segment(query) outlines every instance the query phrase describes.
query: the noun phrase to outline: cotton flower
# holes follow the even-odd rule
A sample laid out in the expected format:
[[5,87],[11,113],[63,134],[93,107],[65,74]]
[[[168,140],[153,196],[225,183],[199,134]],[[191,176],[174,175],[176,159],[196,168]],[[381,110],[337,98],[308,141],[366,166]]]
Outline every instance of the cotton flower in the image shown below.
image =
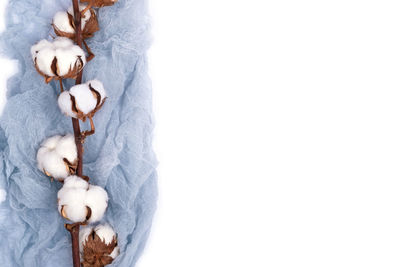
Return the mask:
[[102,83],[97,80],[93,80],[86,83],[73,86],[69,91],[65,91],[61,93],[58,99],[58,102],[60,109],[65,115],[85,121],[87,117],[92,118],[95,113],[101,108],[105,101],[106,97],[106,93]]
[[46,40],[42,40],[33,46],[32,45],[31,52],[32,58],[38,73],[45,77],[45,81],[48,83],[53,79],[76,78],[77,74],[81,71],[86,63],[86,59],[84,51],[79,46],[75,45],[72,40],[64,37],[58,37],[52,43]]
[[99,7],[110,6],[116,3],[119,0],[82,0],[79,2],[84,3],[89,3],[89,5],[91,5],[95,7]]
[[75,173],[77,166],[78,161],[77,156],[77,150],[74,136],[71,134],[67,134],[69,135],[63,136],[57,135],[49,138],[44,141],[41,145],[37,153],[37,160],[38,168],[44,173],[48,176],[52,177],[60,181],[62,181],[71,174]]
[[113,229],[107,224],[99,225],[95,227],[89,226],[83,227],[80,232],[79,240],[80,246],[80,250],[82,261],[82,267],[102,267],[106,265],[111,263],[119,254],[119,248],[117,244],[117,236]]
[[[52,24],[56,35],[69,38],[71,39],[75,39],[75,30],[76,28],[74,20],[74,13],[72,5],[67,11],[61,11],[56,13],[53,19],[53,23]],[[87,38],[92,37],[95,32],[99,30],[98,20],[96,14],[94,10],[86,5],[80,4],[79,7],[81,12],[85,12],[84,13],[81,18],[81,23],[82,35],[84,39]]]
[[58,193],[58,209],[60,213],[64,218],[76,223],[79,222],[84,222],[93,223],[101,220],[106,210],[108,203],[108,196],[106,191],[99,186],[91,185],[83,179],[74,175],[65,179],[63,186]]

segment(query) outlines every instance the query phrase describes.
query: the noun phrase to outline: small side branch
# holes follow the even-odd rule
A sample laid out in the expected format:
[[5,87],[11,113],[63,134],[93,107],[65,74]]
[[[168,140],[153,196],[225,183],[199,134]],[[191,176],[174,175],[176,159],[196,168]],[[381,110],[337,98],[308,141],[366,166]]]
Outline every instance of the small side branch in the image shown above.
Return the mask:
[[60,81],[59,79],[61,93],[64,92],[63,83],[61,78]]
[[83,140],[88,136],[93,135],[95,132],[95,124],[94,126],[93,118],[90,116],[88,117],[90,122],[91,130],[82,132],[82,140]]
[[95,56],[88,45],[87,44],[84,38],[82,41],[84,46],[85,46],[86,49],[89,55],[87,58],[87,62],[91,61]]

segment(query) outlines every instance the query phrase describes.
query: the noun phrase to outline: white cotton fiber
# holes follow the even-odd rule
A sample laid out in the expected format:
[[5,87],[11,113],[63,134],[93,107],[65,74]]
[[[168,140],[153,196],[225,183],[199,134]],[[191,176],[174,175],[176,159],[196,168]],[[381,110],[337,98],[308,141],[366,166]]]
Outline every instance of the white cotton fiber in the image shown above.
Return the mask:
[[81,178],[76,176],[70,176],[64,180],[64,186],[59,190],[58,195],[58,209],[61,215],[63,210],[65,216],[70,220],[74,222],[81,222],[85,221],[87,216],[88,212],[87,208],[85,204],[85,200],[88,187],[89,186],[87,182]]
[[42,142],[41,147],[45,147],[49,149],[55,149],[59,141],[62,137],[61,135],[57,135],[50,137],[46,139],[46,140]]
[[71,39],[64,37],[57,37],[53,42],[52,44],[54,48],[58,49],[59,48],[67,48],[74,49],[72,48],[76,47]]
[[75,29],[71,26],[70,21],[68,15],[68,13],[63,11],[61,11],[56,13],[53,19],[53,25],[59,30],[66,33],[75,33]]
[[89,188],[89,183],[85,180],[81,178],[80,177],[75,175],[72,175],[65,179],[64,183],[63,188],[82,188],[86,190]]
[[38,43],[31,47],[31,51],[32,59],[34,60],[38,52],[46,47],[51,48],[52,46],[52,44],[48,41],[44,39],[44,40],[39,41]]
[[56,147],[56,152],[60,155],[68,160],[68,161],[73,162],[77,157],[77,150],[75,142],[75,138],[73,134],[69,134],[60,139]]
[[70,221],[75,222],[84,222],[88,214],[88,210],[84,203],[87,190],[78,188],[73,188],[71,189],[66,189],[58,195],[59,201],[59,212],[61,213],[63,208],[65,215]]
[[56,54],[54,49],[50,47],[45,47],[39,51],[36,55],[36,62],[35,62],[39,70],[43,73],[48,76],[53,76],[57,75],[53,71],[51,67]]
[[43,148],[40,148],[37,155],[38,167],[39,169],[54,178],[58,180],[62,180],[70,174],[68,169],[62,158],[54,151],[49,151]]
[[[84,180],[77,176],[71,176],[65,179],[62,189],[58,193],[58,208],[61,215],[63,210],[66,217],[73,222],[84,222],[93,223],[102,219],[107,208],[108,196],[106,191],[102,188],[98,186],[90,185]],[[87,207],[91,209],[91,214],[87,221],[88,211]]]
[[70,175],[68,167],[64,161],[64,157],[72,164],[77,161],[77,150],[75,142],[73,135],[69,134],[70,135],[62,136],[56,135],[45,140],[41,145],[37,153],[37,160],[38,168],[43,172],[58,180],[62,180]]
[[120,254],[120,249],[117,245],[109,256],[114,259]]
[[84,65],[85,63],[85,58],[83,50],[80,48],[78,49],[74,46],[70,47],[56,48],[55,55],[57,59],[58,72],[58,76],[63,76],[67,75],[76,65],[79,56],[82,60]]
[[90,81],[89,81],[85,84],[92,86],[92,88],[94,88],[101,96],[101,101],[103,101],[103,100],[106,96],[106,92],[104,88],[103,83],[98,80],[92,80]]
[[97,101],[93,94],[89,89],[88,85],[86,84],[82,84],[74,86],[70,89],[69,93],[75,97],[76,105],[76,107],[85,114],[87,114],[94,110],[96,106],[97,102]]
[[72,111],[72,103],[70,95],[71,94],[67,91],[63,91],[65,92],[61,93],[58,99],[58,104],[60,109],[62,113],[68,116],[75,118],[77,117],[77,115],[76,113]]
[[110,244],[113,240],[115,238],[116,240],[116,235],[112,227],[108,224],[102,224],[104,225],[100,225],[96,226],[94,230],[96,233],[100,238],[106,245]]
[[106,191],[102,188],[98,186],[93,185],[89,185],[89,190],[87,191],[86,200],[86,205],[91,208],[92,212],[92,215],[88,221],[89,223],[93,223],[98,221],[101,220],[106,210],[108,203],[108,196]]

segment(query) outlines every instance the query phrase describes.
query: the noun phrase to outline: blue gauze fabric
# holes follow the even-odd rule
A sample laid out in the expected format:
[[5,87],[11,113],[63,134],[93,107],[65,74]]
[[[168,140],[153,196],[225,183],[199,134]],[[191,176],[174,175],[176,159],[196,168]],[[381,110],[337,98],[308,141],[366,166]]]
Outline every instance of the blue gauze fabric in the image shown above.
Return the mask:
[[[0,187],[7,191],[7,200],[0,204],[0,254],[2,267],[53,267],[72,266],[70,234],[64,227],[65,220],[57,212],[57,193],[61,186],[58,182],[52,182],[37,168],[36,154],[41,142],[48,137],[58,134],[72,133],[71,119],[61,114],[57,104],[57,97],[60,91],[58,82],[45,83],[43,78],[35,71],[30,54],[30,47],[40,40],[54,36],[51,26],[51,19],[57,11],[65,10],[73,3],[69,0],[9,0],[6,15],[6,30],[1,37],[2,54],[18,61],[18,73],[8,81],[7,103],[0,120]],[[109,196],[109,205],[103,221],[110,223],[117,233],[121,254],[110,266],[133,267],[140,255],[148,235],[156,205],[157,192],[156,181],[156,160],[151,147],[153,124],[150,83],[147,72],[146,52],[150,43],[148,10],[146,0],[121,0],[113,6],[101,8],[98,12],[100,31],[87,42],[96,56],[84,69],[83,81],[97,78],[103,82],[109,96],[104,106],[95,116],[96,134],[87,138],[84,147],[84,174],[91,178],[91,183],[105,187]],[[68,87],[73,85],[74,80],[67,80],[64,84]],[[83,130],[89,128],[88,122],[80,124]]]

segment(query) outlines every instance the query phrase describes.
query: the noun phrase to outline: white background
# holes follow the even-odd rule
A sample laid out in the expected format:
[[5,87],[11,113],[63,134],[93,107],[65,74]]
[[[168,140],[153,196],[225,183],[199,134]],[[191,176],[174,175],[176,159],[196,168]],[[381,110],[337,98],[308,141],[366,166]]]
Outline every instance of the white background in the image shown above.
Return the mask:
[[283,267],[370,266],[382,267],[400,266],[400,21],[400,1],[337,0],[333,1],[263,0],[238,1],[234,0],[150,0],[153,19],[154,44],[150,52],[151,73],[154,87],[154,106],[156,118],[155,147],[160,162],[159,171],[160,200],[151,238],[138,267]]

